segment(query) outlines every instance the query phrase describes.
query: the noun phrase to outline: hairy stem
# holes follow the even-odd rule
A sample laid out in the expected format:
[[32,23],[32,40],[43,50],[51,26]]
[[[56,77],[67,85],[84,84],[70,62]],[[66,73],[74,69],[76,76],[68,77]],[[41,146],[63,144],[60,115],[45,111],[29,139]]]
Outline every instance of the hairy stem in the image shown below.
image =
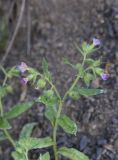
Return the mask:
[[53,139],[54,143],[53,148],[54,152],[55,160],[58,160],[57,148],[56,139],[57,132],[58,124],[58,120],[60,116],[62,109],[62,105],[63,107],[62,101],[60,101],[59,109],[58,110],[55,122],[55,125],[53,131]]
[[9,133],[6,129],[3,129],[4,132],[6,136],[13,146],[15,149],[16,146],[14,141]]

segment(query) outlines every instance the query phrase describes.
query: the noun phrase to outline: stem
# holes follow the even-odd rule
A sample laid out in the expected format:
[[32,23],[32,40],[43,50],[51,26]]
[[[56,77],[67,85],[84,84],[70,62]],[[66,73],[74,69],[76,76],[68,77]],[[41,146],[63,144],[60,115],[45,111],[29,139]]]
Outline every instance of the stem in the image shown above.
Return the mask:
[[16,148],[15,143],[8,131],[5,129],[3,129],[4,132],[6,136],[13,146],[15,149],[15,146]]
[[[15,143],[13,139],[9,133],[6,129],[3,129],[3,131],[8,139],[10,141],[14,148],[15,148]],[[2,103],[1,96],[0,99],[0,109],[1,117],[4,117],[4,113]],[[3,81],[3,85],[5,85],[7,79],[5,77],[4,83]]]
[[54,152],[55,160],[58,160],[57,147],[56,141],[56,137],[58,125],[58,120],[60,116],[62,110],[62,106],[63,106],[62,100],[61,99],[59,107],[56,118],[55,125],[53,131],[53,140],[54,144],[53,147]]
[[[58,125],[58,120],[60,116],[62,110],[63,104],[65,100],[66,99],[69,92],[75,87],[81,76],[81,74],[78,74],[76,78],[69,89],[65,94],[62,100],[60,96],[60,95],[57,90],[53,84],[49,82],[54,89],[56,93],[60,100],[60,103],[57,114],[54,128],[53,133],[53,140],[54,144],[53,147],[54,152],[55,160],[58,160],[57,147],[56,140],[56,136]],[[86,56],[85,54],[82,64],[83,67],[86,59]]]
[[[75,80],[72,84],[68,91],[66,92],[63,98],[62,102],[64,102],[67,97],[68,93],[72,90],[73,90],[74,86],[75,87],[81,76],[81,74],[78,74],[76,79]],[[86,58],[86,53],[85,55],[82,62],[82,66],[83,68]]]
[[25,154],[26,160],[28,160],[28,152],[27,150]]
[[0,98],[0,108],[1,118],[3,115],[3,110],[1,96]]
[[2,87],[3,86],[5,86],[7,80],[7,76],[5,76],[3,83]]
[[67,97],[68,93],[75,87],[78,81],[81,76],[79,74],[73,83],[70,88],[65,94],[62,101],[64,102]]

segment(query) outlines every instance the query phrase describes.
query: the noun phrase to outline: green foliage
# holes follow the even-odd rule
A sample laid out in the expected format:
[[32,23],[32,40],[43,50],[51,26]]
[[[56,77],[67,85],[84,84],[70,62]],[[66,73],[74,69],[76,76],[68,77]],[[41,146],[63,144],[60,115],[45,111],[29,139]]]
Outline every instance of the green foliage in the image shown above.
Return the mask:
[[42,67],[44,78],[50,81],[51,81],[51,75],[48,69],[48,64],[46,60],[44,58],[42,65]]
[[33,104],[33,102],[26,102],[24,103],[20,103],[12,107],[12,108],[9,112],[5,113],[5,117],[8,119],[10,119],[18,117],[20,115],[24,112],[31,108]]
[[45,87],[46,83],[47,82],[43,79],[39,79],[37,82],[37,88],[41,89]]
[[86,83],[87,87],[93,79],[94,81],[94,78],[92,74],[90,73],[85,73],[84,78],[84,82]]
[[75,100],[78,100],[80,97],[80,95],[78,91],[74,89],[73,90],[69,92],[69,97],[70,97]]
[[27,160],[24,152],[23,154],[22,152],[20,153],[17,151],[13,152],[12,151],[12,156],[14,159],[15,160]]
[[48,107],[52,106],[56,106],[58,102],[58,99],[54,94],[53,90],[49,89],[51,90],[44,91],[42,96],[39,97],[37,101],[38,101],[44,104]]
[[79,151],[73,148],[71,148],[63,147],[59,149],[58,152],[60,154],[67,158],[69,158],[71,160],[89,160],[89,159],[86,155]]
[[37,77],[39,74],[37,70],[33,68],[29,67],[28,68],[28,73],[29,73],[27,77],[29,81],[32,81],[34,85],[34,83],[36,82]]
[[26,138],[20,139],[18,142],[18,147],[22,148],[23,149],[29,151],[27,150],[38,149],[49,147],[53,145],[53,142],[51,138],[50,137],[42,138],[36,138],[28,137]]
[[76,69],[76,66],[71,63],[67,58],[64,58],[64,64],[70,65],[73,69]]
[[34,127],[37,123],[33,122],[31,123],[29,123],[25,125],[24,126],[21,131],[20,136],[19,138],[22,139],[23,138],[27,138],[31,136],[32,132],[32,131]]
[[[58,159],[58,154],[66,157],[72,160],[88,160],[88,157],[81,152],[73,148],[61,147],[57,153],[56,134],[58,127],[61,127],[66,133],[76,135],[78,129],[76,123],[63,113],[62,112],[64,105],[65,101],[69,95],[72,99],[77,100],[82,96],[92,96],[100,94],[105,92],[104,90],[100,89],[85,88],[81,87],[84,81],[88,88],[91,82],[97,78],[97,76],[101,76],[101,74],[105,72],[100,67],[101,63],[99,59],[97,60],[90,58],[91,53],[97,50],[98,45],[93,42],[93,44],[89,44],[85,42],[82,44],[80,48],[77,45],[77,50],[81,53],[83,58],[82,63],[72,64],[69,60],[65,59],[65,64],[69,65],[76,71],[76,75],[74,80],[72,84],[62,97],[55,85],[53,83],[51,75],[48,64],[45,59],[43,60],[42,67],[42,74],[35,69],[28,66],[23,62],[22,62],[20,67],[23,69],[24,65],[27,68],[25,73],[19,70],[21,68],[13,67],[10,69],[5,70],[1,65],[0,68],[4,74],[4,81],[0,89],[0,129],[4,131],[0,133],[0,140],[8,139],[15,148],[15,150],[12,154],[12,157],[16,160],[28,160],[28,151],[34,149],[39,149],[48,147],[53,146],[54,151],[55,159]],[[11,110],[5,113],[1,99],[8,94],[12,92],[11,86],[6,85],[7,79],[11,79],[13,77],[20,77],[20,76],[27,79],[30,85],[40,90],[41,96],[37,98],[35,102],[39,102],[45,104],[45,115],[47,119],[51,122],[53,129],[53,141],[50,137],[42,138],[35,138],[31,137],[32,132],[34,127],[35,127],[36,123],[31,123],[27,124],[23,127],[19,136],[19,140],[15,142],[9,133],[8,133],[7,129],[10,129],[11,127],[8,120],[17,117],[26,111],[31,108],[34,102],[30,102],[20,103],[12,107]],[[40,156],[38,160],[50,160],[50,156],[48,152]],[[82,82],[80,86],[78,81]],[[5,132],[5,137],[3,132]]]
[[100,76],[104,71],[103,70],[103,69],[96,67],[95,69],[95,73]]
[[57,112],[57,110],[56,106],[49,106],[51,107],[46,107],[45,111],[45,115],[47,119],[51,122],[52,126],[54,126]]
[[12,87],[8,85],[4,86],[0,86],[0,97],[4,97],[5,96],[9,93],[12,93]]
[[92,96],[104,93],[104,90],[100,89],[96,89],[84,88],[79,88],[78,86],[78,91],[80,95],[87,96]]
[[50,160],[50,156],[48,152],[42,155],[41,153],[39,160]]
[[77,126],[75,122],[71,120],[68,116],[64,115],[61,115],[59,119],[58,120],[58,125],[62,127],[64,131],[70,134],[72,134],[76,135],[77,131]]
[[69,92],[69,96],[72,98],[77,99],[81,97],[79,96],[94,96],[100,94],[105,93],[105,90],[101,89],[97,89],[85,88],[76,87],[71,91]]
[[12,68],[7,71],[6,70],[7,76],[8,78],[17,77],[18,77],[20,72],[16,67],[12,67]]
[[0,117],[0,129],[10,129],[11,127],[9,123],[4,117]]

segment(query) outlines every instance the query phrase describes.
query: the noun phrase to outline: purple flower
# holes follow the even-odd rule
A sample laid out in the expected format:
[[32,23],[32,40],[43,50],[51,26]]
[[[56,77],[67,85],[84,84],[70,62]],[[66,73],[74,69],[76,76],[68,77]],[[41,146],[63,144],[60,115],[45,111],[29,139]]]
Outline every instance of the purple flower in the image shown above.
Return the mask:
[[95,38],[93,38],[93,45],[96,46],[100,46],[101,44],[100,40]]
[[103,73],[102,72],[101,77],[105,82],[109,77],[109,74],[105,73]]
[[28,83],[28,79],[26,78],[22,78],[21,81],[21,83],[26,84]]
[[22,73],[23,73],[28,70],[28,65],[27,67],[26,63],[22,62],[21,63],[18,67],[21,72]]

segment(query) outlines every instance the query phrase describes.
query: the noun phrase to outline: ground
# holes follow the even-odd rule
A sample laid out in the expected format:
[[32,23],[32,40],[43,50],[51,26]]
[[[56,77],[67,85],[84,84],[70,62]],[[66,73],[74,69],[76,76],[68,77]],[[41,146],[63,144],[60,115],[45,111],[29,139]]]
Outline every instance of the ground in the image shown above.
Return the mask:
[[[118,75],[118,66],[117,68],[118,57],[118,0],[45,0],[34,0],[30,2],[31,8],[32,21],[31,52],[27,56],[26,51],[26,36],[25,15],[20,30],[13,47],[5,62],[5,67],[12,66],[18,64],[22,61],[26,62],[29,65],[35,67],[40,70],[43,57],[47,59],[49,63],[49,67],[54,77],[54,82],[62,95],[63,95],[70,84],[74,76],[72,69],[63,63],[63,58],[66,57],[73,63],[81,60],[80,55],[75,48],[75,44],[80,44],[84,40],[91,43],[93,37],[99,38],[102,42],[102,47],[93,57],[97,59],[99,56],[102,60],[103,64],[103,68],[106,68],[106,64],[110,64],[110,77],[108,81],[100,81],[99,88],[110,89],[107,93],[90,98],[81,98],[81,100],[75,102],[70,99],[67,100],[65,106],[65,111],[71,118],[77,122],[79,130],[76,136],[70,136],[62,132],[58,132],[58,141],[58,145],[64,144],[68,146],[74,147],[82,151],[88,155],[91,160],[118,160],[118,105],[117,92],[118,88],[117,84],[118,80],[117,73]],[[39,137],[48,135],[51,129],[50,125],[44,116],[44,106],[37,104],[29,111],[12,122],[13,126],[11,133],[16,139],[24,123],[38,121],[38,125],[34,130],[33,135]],[[8,142],[4,141],[0,148],[0,160],[11,160],[9,154],[13,149]],[[15,96],[8,97],[5,101],[7,111],[11,105],[17,103],[21,94],[22,90],[18,84],[18,79],[15,91]],[[39,95],[36,91],[29,87],[26,99],[28,100]],[[9,6],[11,2],[10,0],[4,1],[0,0],[5,14],[8,13]],[[40,153],[39,149],[29,153],[30,160],[36,160]],[[0,57],[3,57],[3,51],[0,55]],[[51,154],[52,150],[50,150]],[[53,160],[53,153],[52,158]]]

